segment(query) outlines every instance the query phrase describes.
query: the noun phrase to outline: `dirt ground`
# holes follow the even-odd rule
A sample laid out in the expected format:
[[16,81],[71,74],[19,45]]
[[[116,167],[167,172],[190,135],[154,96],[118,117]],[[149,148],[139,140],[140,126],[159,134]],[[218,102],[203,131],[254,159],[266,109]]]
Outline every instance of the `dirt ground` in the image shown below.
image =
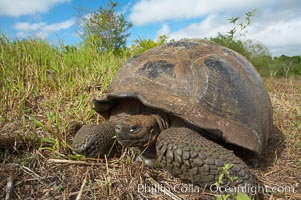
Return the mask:
[[[9,197],[13,199],[216,199],[217,193],[187,183],[183,183],[178,179],[159,169],[150,169],[139,162],[135,161],[136,155],[135,151],[125,150],[120,158],[115,158],[107,160],[94,160],[72,159],[68,150],[53,149],[53,147],[30,142],[12,149],[0,149],[0,200]],[[265,82],[272,100],[274,115],[274,126],[265,150],[261,156],[241,155],[253,172],[264,185],[268,187],[270,192],[264,195],[264,199],[301,199],[301,81],[285,79],[266,79]],[[1,124],[1,131],[7,133],[24,132],[24,125],[22,131],[17,121],[9,124]],[[40,127],[36,127],[36,132],[46,132]]]

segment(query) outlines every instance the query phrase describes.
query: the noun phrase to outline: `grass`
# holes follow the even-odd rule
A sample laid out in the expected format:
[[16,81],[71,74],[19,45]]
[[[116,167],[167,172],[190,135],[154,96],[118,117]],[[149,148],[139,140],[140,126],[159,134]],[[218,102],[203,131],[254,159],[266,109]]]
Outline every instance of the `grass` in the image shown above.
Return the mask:
[[[2,126],[16,126],[23,129],[22,134],[23,136],[25,131],[27,135],[32,134],[45,137],[51,134],[57,138],[60,135],[66,137],[63,133],[67,130],[68,126],[72,120],[88,121],[92,117],[93,113],[90,104],[93,97],[99,95],[105,91],[112,78],[125,61],[126,57],[117,57],[108,54],[100,55],[92,48],[84,45],[79,48],[66,52],[60,49],[52,47],[45,41],[35,40],[24,40],[11,43],[2,36],[1,43],[1,58],[0,85],[1,103],[0,112],[1,110],[0,121]],[[38,134],[47,130],[47,133]],[[39,128],[40,132],[35,131]]]
[[[51,47],[46,41],[33,40],[21,40],[10,43],[6,37],[2,36],[0,42],[0,134],[9,137],[15,135],[32,139],[22,147],[17,145],[13,148],[0,148],[0,199],[5,199],[7,181],[10,177],[14,184],[13,196],[17,199],[73,199],[81,195],[82,199],[135,199],[139,198],[158,199],[215,199],[216,195],[200,188],[182,183],[179,179],[172,177],[162,170],[148,168],[135,160],[136,154],[133,150],[125,150],[121,157],[107,160],[88,160],[73,154],[68,145],[76,129],[78,123],[101,123],[102,119],[92,110],[92,99],[103,94],[112,79],[122,65],[127,59],[127,55],[119,57],[108,54],[100,54],[88,45],[82,45],[76,49]],[[266,78],[265,82],[273,104],[274,116],[274,128],[267,147],[262,156],[257,158],[251,157],[245,159],[253,171],[264,184],[271,186],[288,186],[295,189],[292,193],[272,192],[266,195],[265,199],[276,199],[280,198],[293,199],[300,198],[301,192],[300,182],[301,178],[301,81],[293,79],[282,79]],[[0,140],[0,146],[5,146],[4,142]]]

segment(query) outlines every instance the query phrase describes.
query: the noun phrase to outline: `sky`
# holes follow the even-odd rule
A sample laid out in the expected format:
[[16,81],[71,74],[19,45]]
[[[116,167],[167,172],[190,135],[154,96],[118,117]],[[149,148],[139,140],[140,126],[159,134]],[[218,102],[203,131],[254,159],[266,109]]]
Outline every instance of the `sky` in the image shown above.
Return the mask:
[[[238,16],[243,20],[245,12],[257,9],[246,34],[245,38],[260,42],[268,48],[273,56],[287,55],[288,56],[301,55],[301,0],[191,0],[115,0],[118,4],[117,13],[124,15],[125,19],[133,23],[133,27],[129,31],[131,34],[128,40],[128,46],[137,38],[156,40],[160,35],[166,35],[171,39],[178,40],[184,38],[208,38],[217,36],[218,32],[224,34],[233,28],[228,19]],[[9,35],[10,39],[33,37],[37,37],[47,39],[50,43],[55,44],[62,40],[65,45],[76,45],[82,41],[78,34],[79,27],[78,12],[79,8],[83,8],[91,11],[96,11],[100,6],[105,8],[108,1],[102,0],[0,0],[0,32]]]

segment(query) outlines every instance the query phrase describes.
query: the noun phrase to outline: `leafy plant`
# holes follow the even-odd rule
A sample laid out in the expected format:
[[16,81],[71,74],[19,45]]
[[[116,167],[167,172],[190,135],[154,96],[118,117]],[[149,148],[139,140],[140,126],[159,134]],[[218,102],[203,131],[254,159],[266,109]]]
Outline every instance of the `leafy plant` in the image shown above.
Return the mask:
[[107,51],[115,53],[119,53],[126,48],[126,43],[128,36],[131,34],[126,32],[132,27],[132,23],[126,21],[122,14],[117,14],[116,11],[117,3],[110,0],[108,4],[107,3],[107,8],[100,7],[97,12],[93,12],[81,18],[82,33],[80,34],[84,40],[95,47],[99,52],[103,51]]
[[230,169],[234,166],[232,165],[227,163],[227,164],[224,165],[221,169],[221,170],[220,174],[218,178],[217,185],[221,185],[223,184],[223,180],[224,178],[229,179],[231,183],[232,183],[238,179],[238,177],[236,176],[231,176],[230,173]]
[[240,20],[240,17],[233,17],[229,19],[228,18],[229,23],[233,25],[233,28],[229,31],[227,33],[227,38],[228,36],[230,40],[236,40],[238,36],[239,37],[242,36],[246,36],[247,31],[248,33],[247,29],[251,23],[251,17],[254,17],[255,15],[256,9],[254,9],[254,10],[246,12],[244,20]]
[[[217,181],[216,184],[217,187],[221,187],[223,184],[223,180],[225,179],[230,181],[230,185],[235,182],[238,178],[237,176],[232,176],[230,173],[230,169],[234,166],[232,165],[227,163],[222,167]],[[232,197],[236,200],[251,200],[249,196],[248,195],[241,192],[237,192],[235,195],[231,194],[225,193],[227,194],[221,194],[217,196],[216,200],[227,200],[232,198]]]

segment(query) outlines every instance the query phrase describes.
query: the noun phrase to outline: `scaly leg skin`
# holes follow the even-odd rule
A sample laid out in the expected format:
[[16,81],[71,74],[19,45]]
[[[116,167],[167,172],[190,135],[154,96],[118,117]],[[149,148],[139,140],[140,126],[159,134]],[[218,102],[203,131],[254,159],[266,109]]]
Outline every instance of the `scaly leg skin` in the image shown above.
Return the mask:
[[161,132],[157,141],[157,147],[158,161],[164,169],[171,173],[172,175],[181,179],[203,187],[209,187],[216,183],[221,172],[221,168],[226,164],[234,165],[229,170],[231,177],[236,176],[239,178],[231,183],[230,179],[224,176],[223,183],[222,185],[237,186],[255,186],[257,182],[256,178],[251,174],[247,165],[240,159],[234,155],[232,151],[228,150],[221,146],[203,137],[199,133],[187,128],[170,128]]
[[103,124],[99,125],[84,125],[76,134],[73,140],[73,142],[72,146],[74,149],[74,151],[87,157],[98,157],[102,158],[106,155],[107,157],[111,157],[115,154],[117,149],[114,136],[115,136],[115,127],[113,123],[108,122],[108,123]]

